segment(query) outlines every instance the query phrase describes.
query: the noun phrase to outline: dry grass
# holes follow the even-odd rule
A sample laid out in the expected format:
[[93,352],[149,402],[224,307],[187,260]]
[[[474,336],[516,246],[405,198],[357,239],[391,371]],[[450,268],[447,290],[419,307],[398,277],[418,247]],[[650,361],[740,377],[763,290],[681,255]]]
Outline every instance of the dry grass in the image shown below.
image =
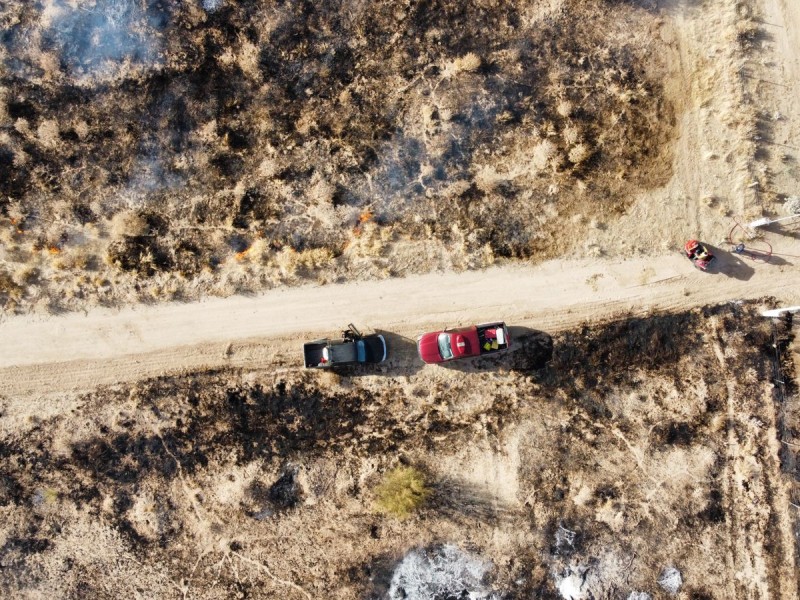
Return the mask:
[[[584,202],[581,212],[604,211],[590,196],[623,208],[631,192],[660,184],[671,130],[671,108],[662,93],[655,51],[642,47],[630,29],[643,35],[656,25],[655,16],[631,4],[572,0],[546,11],[537,0],[503,2],[489,10],[479,1],[454,4],[437,0],[425,9],[378,0],[342,13],[340,5],[322,2],[308,15],[304,4],[292,1],[272,8],[245,2],[207,13],[200,4],[168,0],[151,6],[128,2],[120,13],[104,0],[90,13],[70,5],[56,10],[14,0],[3,9],[4,23],[15,23],[1,49],[15,61],[0,79],[0,217],[14,218],[20,232],[5,260],[27,262],[26,248],[54,246],[61,253],[51,258],[58,280],[43,269],[42,293],[61,297],[88,268],[115,284],[108,293],[90,289],[63,300],[73,310],[104,298],[103,302],[151,301],[171,278],[194,296],[302,282],[381,277],[486,264],[487,260],[547,258],[555,220],[540,205],[544,195],[565,205]],[[622,184],[612,178],[622,164],[632,176]],[[26,294],[14,309],[25,310]],[[369,224],[358,220],[370,210]]]
[[[522,373],[509,369],[486,371],[416,370],[411,359],[397,358],[397,375],[332,376],[266,365],[263,370],[220,369],[113,386],[38,407],[26,401],[5,401],[0,443],[5,453],[0,501],[6,518],[0,522],[4,563],[0,584],[4,596],[123,596],[132,585],[170,595],[204,598],[232,597],[244,591],[290,598],[382,598],[397,565],[411,548],[431,560],[441,544],[453,545],[486,563],[487,576],[480,581],[508,598],[558,597],[561,584],[575,571],[579,588],[597,599],[640,590],[658,598],[658,578],[668,565],[680,569],[686,598],[776,596],[794,582],[792,538],[775,426],[772,331],[753,305],[727,304],[686,313],[628,320],[565,332],[554,341],[552,362],[543,369]],[[463,582],[461,570],[440,573]],[[689,345],[698,350],[689,357],[682,351]]]

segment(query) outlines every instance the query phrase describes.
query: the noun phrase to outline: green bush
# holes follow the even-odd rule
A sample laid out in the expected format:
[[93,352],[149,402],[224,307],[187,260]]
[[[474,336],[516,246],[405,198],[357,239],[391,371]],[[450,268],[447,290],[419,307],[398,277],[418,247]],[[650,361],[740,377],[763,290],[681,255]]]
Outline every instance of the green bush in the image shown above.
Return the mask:
[[425,476],[420,470],[404,466],[395,468],[387,473],[382,481],[375,490],[377,508],[382,512],[390,514],[403,519],[421,506],[430,494],[430,490],[427,486]]

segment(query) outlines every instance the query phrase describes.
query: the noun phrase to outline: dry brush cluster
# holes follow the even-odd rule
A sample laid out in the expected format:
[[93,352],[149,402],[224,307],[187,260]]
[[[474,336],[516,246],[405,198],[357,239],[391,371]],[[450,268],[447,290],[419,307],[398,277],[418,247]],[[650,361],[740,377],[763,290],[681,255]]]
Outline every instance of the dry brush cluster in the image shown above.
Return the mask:
[[325,282],[344,276],[383,277],[440,266],[475,267],[503,257],[538,258],[566,247],[554,234],[558,220],[573,213],[613,212],[625,207],[631,190],[661,184],[667,175],[674,117],[659,80],[663,72],[650,41],[658,18],[633,4],[606,1],[508,2],[498,0],[389,2],[210,2],[167,0],[85,0],[75,3],[7,2],[0,10],[2,28],[0,92],[0,298],[7,310],[25,310],[57,294],[63,306],[187,297],[201,292],[223,294],[316,278]]

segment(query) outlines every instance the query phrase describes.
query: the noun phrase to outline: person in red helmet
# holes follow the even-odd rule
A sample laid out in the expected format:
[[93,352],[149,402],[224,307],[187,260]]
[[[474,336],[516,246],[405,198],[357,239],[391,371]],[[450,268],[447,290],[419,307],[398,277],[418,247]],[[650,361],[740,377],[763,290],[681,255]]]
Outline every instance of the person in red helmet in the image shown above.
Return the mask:
[[686,254],[689,259],[694,260],[706,261],[710,256],[706,248],[697,240],[692,239],[686,242],[685,249]]

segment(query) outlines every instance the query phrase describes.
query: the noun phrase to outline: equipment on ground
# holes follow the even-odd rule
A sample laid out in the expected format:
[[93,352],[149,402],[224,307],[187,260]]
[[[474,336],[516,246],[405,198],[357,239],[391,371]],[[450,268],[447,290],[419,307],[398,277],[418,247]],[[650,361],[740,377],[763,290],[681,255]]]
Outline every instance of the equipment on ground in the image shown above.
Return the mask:
[[800,218],[800,214],[794,214],[787,216],[773,219],[768,217],[765,217],[751,222],[746,225],[746,227],[753,229],[760,227],[769,225],[787,220]]
[[800,306],[792,306],[783,308],[773,309],[762,311],[761,315],[765,317],[780,317],[786,314],[800,312]]

